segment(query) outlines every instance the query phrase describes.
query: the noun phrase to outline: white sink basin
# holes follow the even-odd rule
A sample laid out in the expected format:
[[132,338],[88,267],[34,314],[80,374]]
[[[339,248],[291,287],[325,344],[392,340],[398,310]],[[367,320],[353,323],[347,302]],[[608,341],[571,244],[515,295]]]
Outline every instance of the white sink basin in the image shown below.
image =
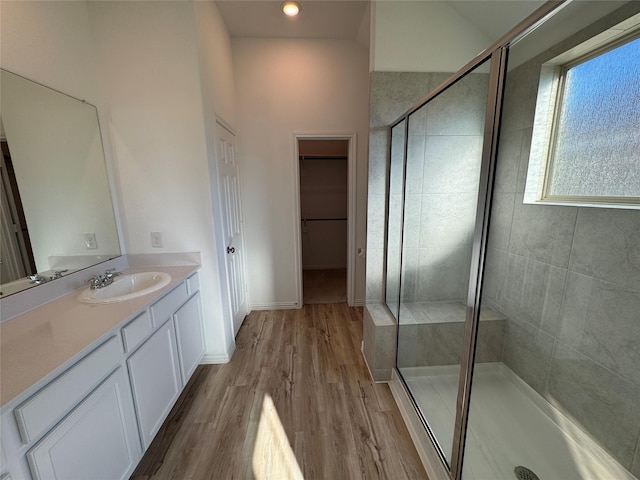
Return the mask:
[[105,287],[96,290],[86,289],[78,296],[78,301],[86,303],[111,303],[120,302],[145,295],[160,289],[168,285],[171,280],[171,276],[163,272],[143,272],[139,273],[128,274],[115,277],[113,283]]

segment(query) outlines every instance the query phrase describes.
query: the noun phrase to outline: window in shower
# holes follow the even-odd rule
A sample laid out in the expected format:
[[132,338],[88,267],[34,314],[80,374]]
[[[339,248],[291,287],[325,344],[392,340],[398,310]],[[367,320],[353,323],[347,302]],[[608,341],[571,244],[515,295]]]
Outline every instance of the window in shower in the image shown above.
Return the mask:
[[[577,47],[542,66],[540,84],[527,186],[530,195],[537,190],[534,200],[557,203],[615,205],[640,206],[640,97],[640,39],[637,33],[612,42],[608,39],[605,45],[597,39],[584,42],[591,47],[585,54],[585,47]],[[601,38],[611,38],[606,32]]]

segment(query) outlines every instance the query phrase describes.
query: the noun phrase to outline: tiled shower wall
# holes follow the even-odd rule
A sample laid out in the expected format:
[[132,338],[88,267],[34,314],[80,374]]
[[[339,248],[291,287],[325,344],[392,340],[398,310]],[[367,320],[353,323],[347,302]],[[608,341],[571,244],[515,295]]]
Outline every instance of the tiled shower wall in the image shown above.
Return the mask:
[[443,74],[393,72],[371,72],[370,77],[370,107],[369,164],[367,230],[367,267],[366,304],[379,304],[384,303],[383,277],[384,273],[385,217],[385,205],[387,174],[387,158],[389,150],[389,125],[416,103],[430,91]]
[[545,398],[586,430],[628,470],[640,477],[640,210],[530,205],[522,203],[533,124],[540,65],[560,52],[610,26],[611,22],[602,21],[574,40],[570,40],[511,71],[508,76],[484,287],[484,303],[502,312],[507,319],[502,361]]
[[[438,302],[445,301],[466,302],[480,171],[488,82],[488,73],[473,73],[465,77],[412,115],[409,120],[405,196],[402,274],[402,302]],[[433,79],[439,83],[447,78],[434,76]]]
[[[428,112],[424,108],[414,114],[410,120],[406,193],[403,288],[403,300],[416,301],[464,300],[469,269],[469,252],[475,217],[475,204],[477,197],[477,182],[468,178],[477,177],[481,152],[488,74],[473,74],[463,79],[456,94],[461,96],[431,103]],[[388,126],[419,100],[449,77],[449,73],[372,72],[371,77],[367,254],[367,303],[384,303],[383,275],[386,179],[389,142]],[[447,226],[449,218],[456,218],[458,240],[451,241],[452,229]],[[451,170],[460,170],[452,177]],[[454,165],[453,169],[445,168]]]

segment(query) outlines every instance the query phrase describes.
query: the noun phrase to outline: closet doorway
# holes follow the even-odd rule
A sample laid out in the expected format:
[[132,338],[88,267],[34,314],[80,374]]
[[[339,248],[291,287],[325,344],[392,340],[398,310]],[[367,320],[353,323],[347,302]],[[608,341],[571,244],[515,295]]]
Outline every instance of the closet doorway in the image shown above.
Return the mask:
[[300,229],[302,304],[324,304],[348,302],[350,291],[350,260],[349,256],[350,232],[350,176],[351,138],[307,138],[297,137],[299,185]]

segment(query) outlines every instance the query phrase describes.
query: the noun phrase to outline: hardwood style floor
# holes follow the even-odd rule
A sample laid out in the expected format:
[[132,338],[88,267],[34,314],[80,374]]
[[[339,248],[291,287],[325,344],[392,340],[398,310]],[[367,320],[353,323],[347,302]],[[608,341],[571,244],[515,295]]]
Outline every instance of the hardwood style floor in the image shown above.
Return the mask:
[[200,365],[198,369],[132,477],[137,480],[156,479],[254,479],[258,480],[319,479],[339,480],[372,479],[425,479],[426,475],[387,384],[372,384],[360,350],[362,335],[362,308],[349,308],[346,304],[308,305],[299,310],[253,312],[246,319],[237,336],[236,350],[230,363],[222,365]]
[[314,270],[303,270],[303,304],[326,304],[345,303],[347,300],[347,273],[346,269],[318,269]]

